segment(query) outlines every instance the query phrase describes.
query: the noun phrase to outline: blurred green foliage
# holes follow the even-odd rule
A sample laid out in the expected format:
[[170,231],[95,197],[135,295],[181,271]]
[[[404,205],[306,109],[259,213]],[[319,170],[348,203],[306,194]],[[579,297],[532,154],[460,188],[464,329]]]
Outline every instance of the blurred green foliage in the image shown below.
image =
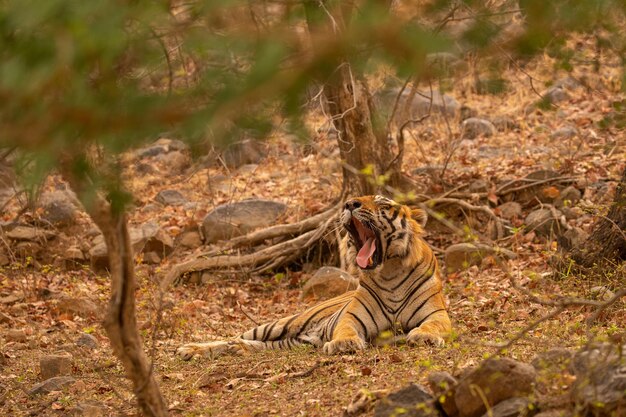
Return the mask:
[[[476,53],[502,61],[501,51],[520,57],[548,50],[560,59],[561,68],[572,70],[575,51],[564,41],[569,33],[589,33],[597,38],[598,47],[612,50],[626,65],[625,19],[626,3],[618,0],[557,1],[529,0],[492,2],[436,0],[428,2],[361,0],[347,13],[346,1],[266,1],[262,2],[199,0],[184,1],[26,0],[0,0],[0,147],[17,147],[29,156],[28,172],[38,179],[65,157],[87,154],[95,148],[100,156],[113,155],[154,139],[159,133],[167,131],[202,148],[203,144],[232,141],[244,131],[251,136],[263,137],[280,122],[302,135],[304,131],[302,120],[306,95],[313,82],[324,83],[341,62],[348,61],[356,73],[375,71],[383,64],[399,77],[429,75],[425,57],[431,52]],[[520,32],[508,40],[501,37],[510,25],[507,18],[515,14],[521,15]],[[74,167],[84,175],[97,177],[89,158],[78,158]],[[461,30],[447,31],[450,24],[462,22]],[[308,6],[309,19],[308,28],[304,5]],[[344,12],[344,19],[337,18],[339,8]]]

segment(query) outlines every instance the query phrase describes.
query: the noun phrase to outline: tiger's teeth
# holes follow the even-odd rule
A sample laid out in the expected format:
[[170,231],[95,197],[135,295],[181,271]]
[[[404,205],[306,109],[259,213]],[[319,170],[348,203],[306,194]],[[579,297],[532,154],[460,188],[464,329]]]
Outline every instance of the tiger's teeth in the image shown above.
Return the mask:
[[373,263],[372,257],[371,256],[368,260],[368,264],[370,267]]

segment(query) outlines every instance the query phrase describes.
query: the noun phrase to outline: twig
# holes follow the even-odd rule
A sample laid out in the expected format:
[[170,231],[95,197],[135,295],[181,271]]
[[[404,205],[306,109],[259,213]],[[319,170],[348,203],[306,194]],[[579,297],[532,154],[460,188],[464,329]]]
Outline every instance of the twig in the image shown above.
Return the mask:
[[242,313],[251,321],[254,325],[259,326],[259,323],[250,316],[243,308],[243,307],[238,300],[237,303],[237,305]]

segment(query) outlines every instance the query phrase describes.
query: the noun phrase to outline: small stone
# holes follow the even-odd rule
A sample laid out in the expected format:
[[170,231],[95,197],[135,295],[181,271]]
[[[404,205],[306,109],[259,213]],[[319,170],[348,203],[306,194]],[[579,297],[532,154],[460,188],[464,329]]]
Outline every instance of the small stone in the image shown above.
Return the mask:
[[467,139],[474,139],[480,136],[489,137],[495,135],[496,129],[494,125],[489,121],[484,119],[476,118],[468,118],[462,122],[461,126],[462,130],[462,138]]
[[9,329],[6,334],[6,340],[10,342],[25,342],[27,341],[27,337],[26,332],[22,329]]
[[64,253],[63,255],[65,259],[72,261],[80,261],[78,262],[85,260],[85,256],[81,249],[79,247],[75,246],[70,246],[72,247],[67,248]]
[[76,345],[80,347],[86,348],[92,350],[98,348],[98,342],[96,338],[92,335],[87,333],[81,333],[76,341]]
[[29,226],[19,225],[10,230],[6,231],[5,234],[9,239],[20,241],[37,241],[41,240],[45,241],[52,238],[56,237],[56,233],[51,231],[46,230],[41,228],[33,227]]
[[79,403],[72,411],[74,415],[82,417],[103,417],[109,414],[107,409],[104,404],[97,402],[93,401],[91,402],[87,402]]
[[69,297],[60,299],[57,304],[57,309],[62,313],[66,313],[76,315],[83,318],[95,317],[99,316],[101,309],[96,303],[87,298],[79,298]]
[[566,126],[558,129],[553,132],[550,136],[552,139],[557,140],[563,140],[570,139],[578,135],[578,132],[576,128],[570,126]]
[[72,356],[68,353],[63,355],[47,355],[41,358],[40,359],[40,374],[42,379],[46,380],[53,377],[68,375],[71,373],[72,365]]
[[175,190],[171,190],[163,190],[159,192],[155,198],[156,201],[164,205],[170,205],[168,206],[177,205],[181,205],[187,202],[185,198],[179,191]]
[[161,264],[162,260],[156,252],[152,251],[151,252],[147,252],[143,254],[143,263],[151,265],[156,265]]
[[520,125],[514,119],[509,116],[497,116],[490,120],[496,128],[497,131],[502,132],[511,131],[515,130],[520,129]]
[[489,189],[489,183],[486,181],[482,179],[476,179],[470,183],[468,188],[470,193],[483,193],[488,191]]
[[547,208],[540,208],[529,213],[525,220],[526,230],[527,233],[533,231],[540,236],[548,237],[554,233],[559,235],[562,227],[560,223],[560,217],[562,214],[558,209],[551,210]]
[[518,202],[510,201],[512,202],[507,202],[500,205],[496,208],[497,212],[498,212],[500,217],[507,220],[512,220],[516,218],[520,218],[522,215],[522,207]]
[[481,243],[462,243],[449,246],[445,251],[444,256],[444,262],[448,273],[466,269],[473,265],[480,265],[483,259],[489,256],[497,256],[506,259],[513,259],[516,257],[515,253],[505,249],[492,247]]
[[558,87],[552,87],[547,90],[543,97],[542,102],[549,104],[555,104],[567,101],[571,98],[567,91],[561,87],[557,86]]
[[267,149],[261,142],[249,139],[230,144],[222,154],[223,161],[229,168],[237,168],[246,164],[256,164],[263,160],[267,154]]
[[[430,394],[421,386],[415,384],[411,384],[400,390],[390,394],[386,397],[382,398],[376,406],[374,412],[374,417],[391,417],[400,415],[403,417],[437,417],[442,415],[435,405],[434,400]],[[398,410],[402,410],[401,414],[398,414]]]
[[615,293],[604,286],[595,286],[590,289],[590,293],[593,298],[599,300],[603,301],[607,301],[611,299],[615,296]]
[[536,408],[534,404],[528,398],[518,397],[513,397],[500,402],[493,407],[486,413],[481,417],[527,417],[533,414],[533,412]]
[[54,377],[35,385],[28,391],[28,395],[31,396],[47,394],[53,391],[59,391],[71,385],[76,381],[73,377],[67,376],[57,376],[59,377]]
[[558,370],[567,369],[574,355],[574,352],[568,349],[562,348],[556,348],[539,354],[532,360],[531,365],[537,370],[551,369]]
[[484,403],[496,404],[504,400],[517,396],[531,395],[536,378],[536,370],[530,365],[507,358],[500,359],[489,359],[485,361],[476,369],[470,372],[459,381],[455,391],[455,401],[460,417],[478,417],[487,411]]
[[194,249],[202,245],[201,237],[199,232],[194,230],[190,230],[192,231],[187,231],[180,234],[177,239],[178,244],[186,248]]
[[168,171],[172,174],[177,175],[181,173],[191,165],[191,160],[189,156],[179,151],[175,151],[164,154],[158,155],[156,159],[163,164]]
[[578,189],[573,186],[568,186],[560,192],[559,198],[557,198],[555,202],[555,206],[559,209],[563,207],[570,207],[576,204],[580,201],[582,197],[582,193]]
[[335,267],[321,267],[305,284],[302,290],[301,300],[325,300],[342,294],[347,291],[355,289],[358,285],[358,279],[354,278],[347,272]]

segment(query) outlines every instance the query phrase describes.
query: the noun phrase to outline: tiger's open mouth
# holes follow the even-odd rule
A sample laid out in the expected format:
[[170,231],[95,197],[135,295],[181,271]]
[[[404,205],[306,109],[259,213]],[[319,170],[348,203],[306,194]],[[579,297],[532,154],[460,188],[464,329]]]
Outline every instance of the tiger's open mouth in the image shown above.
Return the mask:
[[347,230],[352,236],[357,246],[358,253],[357,251],[356,261],[359,267],[363,269],[372,269],[381,263],[382,258],[380,241],[376,233],[356,218],[353,215],[349,222],[346,226]]

